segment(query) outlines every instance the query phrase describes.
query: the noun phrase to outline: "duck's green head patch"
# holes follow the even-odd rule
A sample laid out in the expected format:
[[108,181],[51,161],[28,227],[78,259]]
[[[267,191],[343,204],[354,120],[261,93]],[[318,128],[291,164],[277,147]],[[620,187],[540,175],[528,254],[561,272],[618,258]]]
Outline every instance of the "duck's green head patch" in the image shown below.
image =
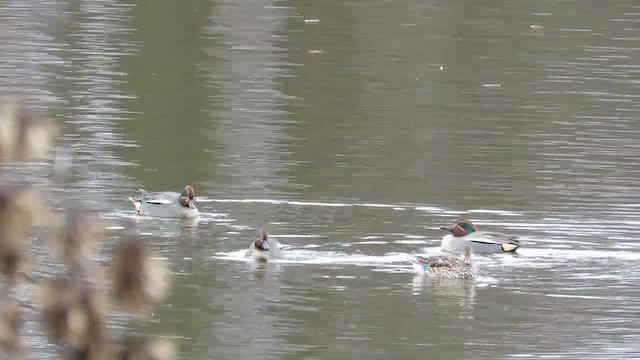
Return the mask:
[[470,223],[466,222],[463,222],[459,223],[459,225],[463,230],[469,234],[474,232],[475,230],[475,229]]
[[476,227],[471,223],[471,221],[461,218],[459,219],[458,219],[453,227],[452,232],[454,236],[459,237],[468,235],[476,231]]

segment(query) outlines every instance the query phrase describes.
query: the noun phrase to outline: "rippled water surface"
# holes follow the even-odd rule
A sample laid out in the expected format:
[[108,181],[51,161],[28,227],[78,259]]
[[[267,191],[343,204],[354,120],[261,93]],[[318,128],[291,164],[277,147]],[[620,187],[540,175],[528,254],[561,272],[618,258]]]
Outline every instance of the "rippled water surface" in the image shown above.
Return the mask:
[[[140,235],[169,261],[176,276],[169,299],[155,309],[152,323],[134,331],[175,337],[183,359],[306,359],[459,358],[558,358],[605,359],[640,358],[640,263],[638,178],[640,174],[640,8],[636,1],[411,1],[395,3],[382,1],[138,1],[8,1],[0,2],[0,90],[15,93],[59,120],[64,132],[57,144],[74,155],[73,174],[65,189],[52,183],[49,164],[4,165],[5,173],[49,187],[55,204],[73,201],[99,211],[109,228],[104,253],[125,236]],[[516,256],[474,256],[481,275],[475,282],[430,280],[413,273],[409,260],[413,254],[438,254],[443,225],[461,215],[472,219],[480,228],[513,233],[525,243]],[[194,185],[201,217],[195,221],[137,218],[128,200],[138,189],[179,191],[187,183]],[[244,260],[243,253],[262,227],[283,244],[284,259],[264,265]],[[53,358],[56,349],[46,343],[33,313],[24,327],[33,359]],[[127,326],[115,319],[112,327]]]

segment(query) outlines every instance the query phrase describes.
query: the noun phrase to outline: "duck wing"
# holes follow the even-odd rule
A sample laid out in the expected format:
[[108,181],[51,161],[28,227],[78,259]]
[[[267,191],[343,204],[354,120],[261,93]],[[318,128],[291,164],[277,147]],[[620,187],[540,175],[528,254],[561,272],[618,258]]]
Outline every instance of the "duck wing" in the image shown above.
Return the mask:
[[176,192],[156,192],[152,193],[144,192],[146,193],[144,197],[147,203],[156,204],[169,204],[177,202],[180,194]]
[[250,257],[251,257],[253,250],[254,246],[253,242],[252,242],[248,249],[245,252],[244,256],[245,258]]
[[421,256],[416,256],[414,262],[417,262],[419,264],[429,264],[430,267],[449,267],[457,263],[457,259],[447,256],[440,255],[438,256],[425,257]]
[[470,234],[465,237],[468,241],[483,243],[509,244],[521,245],[519,240],[518,240],[517,236],[496,232],[482,231],[478,231]]
[[280,243],[275,239],[271,237],[270,236],[269,241],[271,247],[270,250],[272,255],[271,256],[275,258],[279,258],[281,253],[280,247],[281,249]]

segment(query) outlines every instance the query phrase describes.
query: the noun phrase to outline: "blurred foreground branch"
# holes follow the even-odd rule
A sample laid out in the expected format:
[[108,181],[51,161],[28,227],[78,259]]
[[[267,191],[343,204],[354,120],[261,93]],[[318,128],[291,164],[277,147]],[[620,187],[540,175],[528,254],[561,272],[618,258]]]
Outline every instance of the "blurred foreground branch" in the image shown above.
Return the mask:
[[96,214],[81,208],[68,209],[62,214],[52,214],[39,189],[29,184],[8,182],[2,163],[9,161],[46,161],[59,130],[52,120],[29,110],[15,98],[0,96],[0,271],[3,281],[0,293],[0,358],[24,359],[28,350],[25,346],[20,334],[22,319],[20,306],[12,294],[12,289],[30,276],[20,277],[20,273],[24,272],[29,258],[27,244],[37,228],[50,230],[45,241],[53,248],[67,270],[60,276],[44,276],[46,280],[34,280],[34,285],[40,289],[40,300],[38,304],[42,325],[52,343],[59,345],[61,355],[66,359],[93,359],[168,360],[175,357],[175,349],[171,343],[165,340],[141,337],[132,337],[118,341],[108,338],[105,321],[112,304],[119,305],[133,313],[144,313],[167,296],[171,273],[164,261],[158,260],[141,239],[126,239],[116,248],[108,271],[102,269],[94,261],[104,226]]

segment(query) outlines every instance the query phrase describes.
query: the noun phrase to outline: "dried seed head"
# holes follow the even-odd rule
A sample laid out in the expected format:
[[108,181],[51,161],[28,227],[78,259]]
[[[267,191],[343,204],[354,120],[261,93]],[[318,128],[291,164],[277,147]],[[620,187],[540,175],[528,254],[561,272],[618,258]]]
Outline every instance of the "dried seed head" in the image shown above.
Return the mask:
[[9,217],[8,221],[19,222],[30,226],[44,226],[49,224],[52,217],[48,207],[41,196],[39,191],[35,187],[23,184],[5,183],[0,186],[0,222]]
[[120,354],[119,359],[122,360],[173,360],[176,356],[176,350],[174,344],[168,340],[155,338],[143,338],[137,337],[135,338],[131,338],[127,340]]
[[163,300],[167,297],[170,288],[171,272],[167,266],[166,261],[155,257],[149,257],[146,262],[145,273],[144,291],[150,302],[159,302]]
[[71,266],[84,266],[94,257],[97,245],[97,241],[103,232],[103,228],[98,216],[83,209],[74,209],[69,211],[66,217],[66,222],[58,237],[57,245],[58,255],[62,261]]
[[21,267],[25,259],[24,248],[24,243],[28,236],[31,230],[33,225],[38,225],[42,220],[45,206],[41,201],[37,191],[32,187],[21,185],[2,185],[0,188],[0,272],[7,276],[13,276]]
[[113,288],[113,295],[116,300],[127,307],[137,310],[144,310],[145,307],[166,297],[170,282],[170,272],[165,262],[156,258],[152,258],[152,253],[148,251],[143,240],[139,239],[125,240],[116,250],[113,257],[110,272]]
[[108,341],[95,341],[82,348],[67,348],[62,358],[66,360],[114,360],[118,359],[119,347],[116,346]]
[[51,119],[37,115],[24,107],[17,99],[9,97],[0,98],[0,159],[12,159],[24,161],[42,160],[47,158],[55,137],[58,133],[58,129]]
[[22,320],[19,307],[13,300],[0,295],[0,355],[4,354],[8,358],[14,358],[24,353],[24,345],[21,337],[19,331],[22,324]]
[[19,119],[20,107],[18,101],[15,99],[7,97],[0,97],[0,159],[10,159],[14,156],[18,141],[17,136],[19,127],[18,117]]
[[85,283],[78,279],[62,277],[46,283],[41,290],[41,306],[42,318],[52,339],[74,349],[85,349],[96,343],[102,343],[104,339],[104,324],[101,314],[100,303],[96,297],[96,293]]
[[11,184],[4,184],[0,186],[0,272],[7,276],[13,277],[16,272],[23,267],[25,259],[24,244],[31,231],[33,226],[39,226],[47,224],[50,219],[48,208],[41,198],[38,191],[33,187],[25,185]]

